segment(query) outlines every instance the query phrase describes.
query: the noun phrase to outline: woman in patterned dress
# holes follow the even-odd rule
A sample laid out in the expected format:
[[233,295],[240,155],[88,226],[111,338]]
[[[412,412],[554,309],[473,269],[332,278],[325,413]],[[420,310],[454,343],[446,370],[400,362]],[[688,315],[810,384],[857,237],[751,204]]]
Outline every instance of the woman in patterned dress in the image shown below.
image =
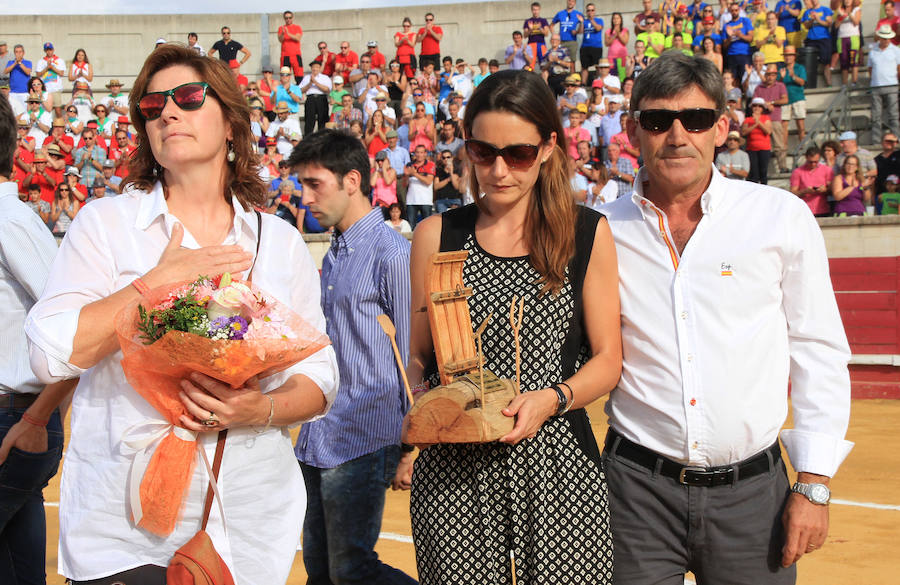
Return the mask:
[[478,324],[492,311],[494,315],[483,335],[485,367],[504,379],[515,378],[514,342],[507,316],[513,296],[526,299],[521,331],[521,392],[502,413],[516,419],[513,430],[497,442],[480,444],[441,444],[425,448],[415,462],[412,485],[411,516],[420,582],[426,585],[459,583],[512,584],[512,553],[518,584],[609,583],[613,572],[606,484],[599,453],[584,407],[613,389],[621,373],[621,348],[616,259],[610,229],[600,214],[575,204],[568,177],[565,138],[552,94],[540,77],[525,71],[502,71],[483,80],[470,99],[464,121],[467,154],[472,168],[471,191],[481,194],[476,203],[424,220],[414,233],[411,263],[413,305],[409,373],[413,383],[427,378],[434,386],[432,339],[425,307],[424,278],[432,253],[463,248],[470,252],[463,269],[463,281],[475,291],[468,301],[473,324]]

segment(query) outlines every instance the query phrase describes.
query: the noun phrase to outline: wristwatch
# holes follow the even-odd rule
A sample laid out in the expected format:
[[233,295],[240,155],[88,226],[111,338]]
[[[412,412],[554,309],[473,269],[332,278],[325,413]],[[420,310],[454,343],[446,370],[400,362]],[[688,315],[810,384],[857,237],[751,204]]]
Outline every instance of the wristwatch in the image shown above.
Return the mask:
[[826,505],[830,502],[831,493],[829,489],[826,485],[818,483],[807,483],[795,482],[791,489],[792,492],[801,494],[808,498],[811,503],[819,505]]

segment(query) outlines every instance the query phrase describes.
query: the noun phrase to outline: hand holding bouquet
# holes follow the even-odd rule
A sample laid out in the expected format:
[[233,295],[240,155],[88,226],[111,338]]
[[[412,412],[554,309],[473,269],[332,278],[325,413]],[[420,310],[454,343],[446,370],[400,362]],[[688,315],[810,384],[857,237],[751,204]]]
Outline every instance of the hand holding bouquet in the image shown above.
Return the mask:
[[168,535],[175,527],[184,493],[189,485],[197,448],[195,432],[184,429],[180,421],[181,416],[192,416],[180,399],[182,381],[199,372],[237,389],[254,376],[262,378],[281,371],[328,345],[329,339],[289,308],[250,284],[233,280],[227,272],[218,278],[200,277],[193,281],[177,283],[153,289],[123,309],[116,317],[116,329],[123,354],[122,366],[127,380],[167,421],[166,434],[158,444],[140,445],[147,450],[155,449],[145,471],[134,465],[132,472],[132,491],[139,482],[139,498],[132,493],[132,511],[137,525],[159,535]]

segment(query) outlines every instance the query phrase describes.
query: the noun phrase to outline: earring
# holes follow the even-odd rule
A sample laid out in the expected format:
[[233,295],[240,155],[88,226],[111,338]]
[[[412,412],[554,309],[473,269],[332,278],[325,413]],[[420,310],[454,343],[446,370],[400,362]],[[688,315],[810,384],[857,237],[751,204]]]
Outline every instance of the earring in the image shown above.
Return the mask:
[[226,157],[228,162],[234,162],[236,157],[235,151],[234,150],[233,143],[230,141],[227,142],[228,148],[228,152]]

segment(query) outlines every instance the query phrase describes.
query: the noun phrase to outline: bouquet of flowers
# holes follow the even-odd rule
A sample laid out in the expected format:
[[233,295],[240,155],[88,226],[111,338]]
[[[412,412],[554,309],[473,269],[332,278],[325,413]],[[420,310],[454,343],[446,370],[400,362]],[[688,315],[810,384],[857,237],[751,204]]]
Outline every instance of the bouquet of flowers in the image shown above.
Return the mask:
[[[123,355],[122,365],[127,380],[167,421],[163,429],[149,440],[125,442],[142,450],[150,462],[133,464],[131,504],[135,524],[157,535],[166,536],[174,529],[192,473],[197,450],[196,433],[177,427],[180,415],[188,414],[179,398],[181,381],[197,371],[237,388],[253,376],[264,377],[281,371],[309,356],[330,343],[326,335],[317,330],[289,308],[248,283],[233,280],[227,273],[218,277],[200,277],[194,281],[172,284],[152,290],[142,298],[125,307],[116,317],[116,329]],[[155,439],[164,434],[158,445]]]

